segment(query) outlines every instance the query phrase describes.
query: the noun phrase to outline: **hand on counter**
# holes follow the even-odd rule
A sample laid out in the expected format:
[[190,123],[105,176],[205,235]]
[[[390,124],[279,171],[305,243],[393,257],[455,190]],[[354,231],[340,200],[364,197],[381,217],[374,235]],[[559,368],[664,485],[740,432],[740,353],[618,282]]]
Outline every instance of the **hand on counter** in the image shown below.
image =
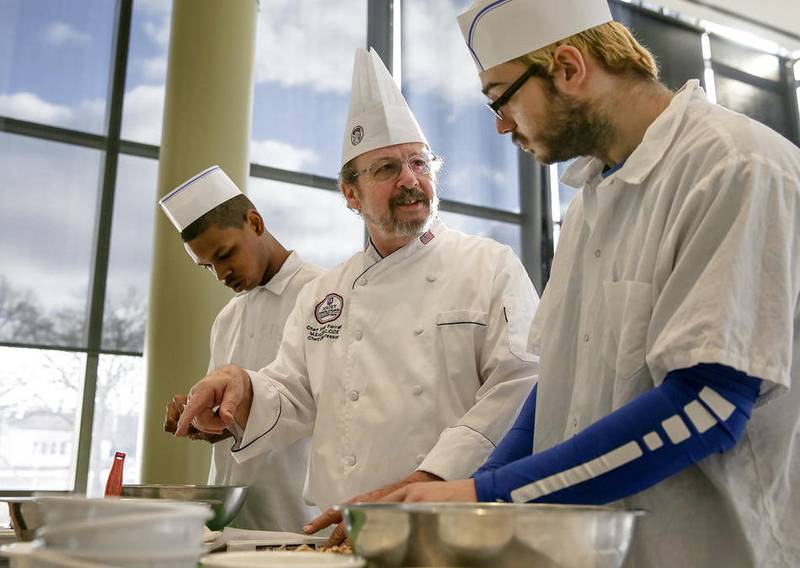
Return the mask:
[[253,396],[252,387],[249,376],[242,368],[235,365],[229,365],[216,370],[197,383],[190,389],[186,403],[178,419],[175,435],[179,437],[189,436],[191,426],[207,434],[222,435],[226,427],[235,421],[242,425],[247,423]]
[[382,501],[397,502],[476,502],[477,498],[474,479],[465,479],[467,480],[444,481],[408,484],[386,496]]
[[[175,395],[170,403],[165,407],[164,430],[169,433],[175,433],[178,426],[178,421],[186,405],[187,399],[187,395]],[[212,444],[233,436],[227,429],[218,435],[208,434],[199,430],[190,424],[187,437],[193,440],[205,440]]]
[[[386,486],[382,488],[359,495],[349,500],[348,503],[363,503],[384,501],[389,496],[409,485],[423,485],[442,480],[438,476],[424,471],[417,471],[400,482]],[[313,534],[333,524],[339,523],[329,537],[326,546],[335,546],[343,542],[346,538],[346,534],[342,520],[342,515],[340,511],[329,508],[319,516],[309,522],[303,529],[306,534]]]

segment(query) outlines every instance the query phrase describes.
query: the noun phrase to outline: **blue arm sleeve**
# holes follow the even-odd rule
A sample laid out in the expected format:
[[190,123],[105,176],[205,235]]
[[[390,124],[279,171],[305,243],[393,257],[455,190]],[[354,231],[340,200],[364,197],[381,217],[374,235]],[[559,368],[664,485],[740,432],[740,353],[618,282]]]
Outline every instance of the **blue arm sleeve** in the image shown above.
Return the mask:
[[575,436],[545,451],[522,458],[501,467],[474,475],[479,501],[500,501],[588,504],[604,504],[639,492],[713,453],[721,453],[735,446],[742,434],[760,390],[761,381],[726,366],[715,364],[703,364],[669,373],[660,386],[647,392],[593,424]]
[[474,473],[473,477],[496,469],[507,464],[531,455],[532,451],[537,394],[537,387],[535,385],[522,407],[520,413],[511,428],[479,470]]

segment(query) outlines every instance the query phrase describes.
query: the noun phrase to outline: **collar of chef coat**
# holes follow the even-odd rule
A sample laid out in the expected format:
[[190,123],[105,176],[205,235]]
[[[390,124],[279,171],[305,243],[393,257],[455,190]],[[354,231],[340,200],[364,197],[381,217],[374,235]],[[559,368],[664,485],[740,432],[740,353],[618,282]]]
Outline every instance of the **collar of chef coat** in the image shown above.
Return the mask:
[[295,251],[291,251],[289,255],[279,270],[266,284],[258,286],[251,290],[240,293],[245,294],[251,291],[263,289],[271,292],[279,296],[283,293],[294,275],[302,268],[303,261]]
[[[696,97],[706,98],[698,80],[690,80],[678,91],[668,106],[647,129],[642,141],[627,159],[623,167],[613,174],[614,178],[630,184],[640,184],[662,159],[673,140],[691,101]],[[571,187],[582,188],[602,174],[605,165],[602,160],[589,156],[576,159],[567,169],[561,177],[561,182]]]
[[382,257],[375,247],[370,237],[370,239],[365,249],[365,263],[370,265],[385,259],[400,260],[409,256],[418,250],[427,246],[435,240],[436,236],[442,233],[446,228],[444,224],[437,216],[433,221],[427,231],[421,235],[415,238],[403,247],[386,257]]

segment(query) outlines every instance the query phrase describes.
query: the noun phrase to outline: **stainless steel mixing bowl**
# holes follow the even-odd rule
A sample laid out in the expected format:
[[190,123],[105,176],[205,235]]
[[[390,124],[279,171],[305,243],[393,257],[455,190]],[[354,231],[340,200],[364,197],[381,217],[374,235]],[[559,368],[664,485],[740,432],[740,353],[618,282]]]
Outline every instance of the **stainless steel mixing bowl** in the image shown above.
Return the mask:
[[139,485],[122,485],[122,497],[137,497],[202,502],[210,505],[214,515],[206,524],[210,530],[221,530],[234,518],[240,509],[247,494],[248,486],[242,485],[192,485],[170,484],[143,484]]
[[357,553],[367,559],[370,567],[429,567],[556,568],[619,568],[624,561],[632,537],[635,520],[642,512],[600,507],[494,503],[468,503],[380,504],[341,504],[348,535]]

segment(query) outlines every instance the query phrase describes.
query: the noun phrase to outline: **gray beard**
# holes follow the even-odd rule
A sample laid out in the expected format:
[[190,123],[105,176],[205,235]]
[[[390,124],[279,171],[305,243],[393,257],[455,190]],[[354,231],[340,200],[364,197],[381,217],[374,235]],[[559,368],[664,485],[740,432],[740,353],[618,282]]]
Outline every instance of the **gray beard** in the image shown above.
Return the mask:
[[[365,221],[375,226],[385,233],[397,237],[415,237],[421,235],[428,229],[438,213],[439,199],[436,193],[431,201],[427,201],[427,197],[419,189],[413,188],[411,189],[403,189],[400,194],[391,200],[389,213],[381,218],[374,217],[366,212],[360,212]],[[424,218],[419,220],[405,221],[398,220],[394,213],[395,207],[402,203],[406,203],[415,199],[424,199],[428,205],[428,215]]]

